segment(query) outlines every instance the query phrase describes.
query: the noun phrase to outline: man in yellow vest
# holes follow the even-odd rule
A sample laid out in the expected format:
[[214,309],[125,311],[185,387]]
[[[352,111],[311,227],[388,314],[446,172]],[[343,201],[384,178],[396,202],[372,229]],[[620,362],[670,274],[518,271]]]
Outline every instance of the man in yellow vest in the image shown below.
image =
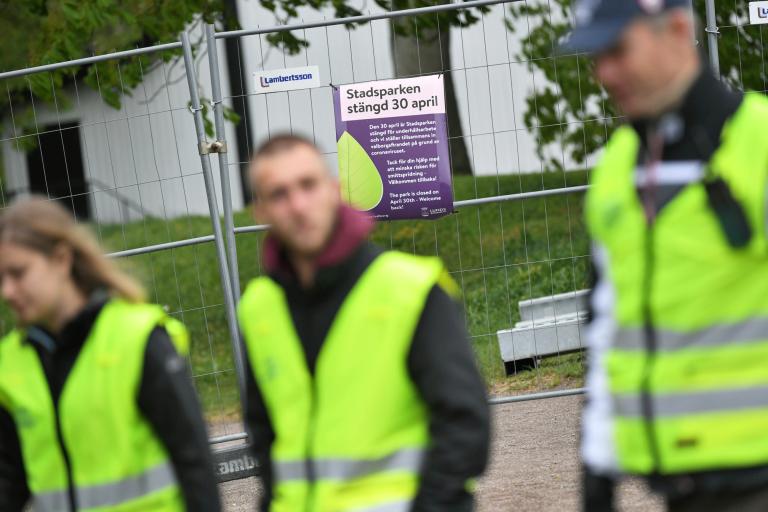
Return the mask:
[[249,367],[246,400],[246,423],[261,470],[264,493],[261,510],[276,512],[457,512],[472,510],[472,481],[486,466],[489,438],[489,414],[483,382],[476,369],[457,298],[459,291],[438,259],[382,250],[366,241],[374,225],[368,216],[341,203],[339,186],[318,149],[305,139],[285,134],[271,139],[256,152],[249,168],[257,220],[272,225],[263,247],[263,276],[250,283],[239,306],[239,318],[247,349]]
[[594,173],[586,201],[587,223],[593,240],[597,282],[593,295],[593,318],[589,331],[590,360],[588,401],[583,418],[582,454],[586,467],[585,494],[587,510],[611,510],[613,477],[620,474],[644,475],[672,511],[768,511],[768,242],[766,221],[768,170],[768,101],[761,94],[735,94],[709,72],[695,46],[694,18],[688,0],[590,0],[575,3],[576,27],[563,49],[592,54],[596,76],[628,121],[614,132]]

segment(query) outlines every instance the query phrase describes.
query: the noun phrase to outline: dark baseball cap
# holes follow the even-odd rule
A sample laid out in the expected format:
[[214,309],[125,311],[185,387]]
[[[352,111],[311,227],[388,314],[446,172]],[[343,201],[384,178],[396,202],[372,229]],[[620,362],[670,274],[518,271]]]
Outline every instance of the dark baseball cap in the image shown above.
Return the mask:
[[564,40],[559,49],[559,53],[596,53],[609,48],[615,44],[632,21],[642,17],[654,16],[674,8],[691,8],[691,0],[575,0],[574,4],[575,26],[569,36]]

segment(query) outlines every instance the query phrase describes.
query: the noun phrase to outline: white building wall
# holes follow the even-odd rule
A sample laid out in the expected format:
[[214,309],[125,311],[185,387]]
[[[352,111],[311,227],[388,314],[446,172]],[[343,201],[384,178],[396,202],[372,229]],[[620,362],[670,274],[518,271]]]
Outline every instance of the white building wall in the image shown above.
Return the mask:
[[26,172],[26,161],[24,153],[16,150],[16,141],[12,137],[12,132],[7,132],[7,135],[3,137],[2,148],[3,165],[5,181],[2,185],[4,193],[8,195],[20,190],[27,190],[29,186],[28,176]]

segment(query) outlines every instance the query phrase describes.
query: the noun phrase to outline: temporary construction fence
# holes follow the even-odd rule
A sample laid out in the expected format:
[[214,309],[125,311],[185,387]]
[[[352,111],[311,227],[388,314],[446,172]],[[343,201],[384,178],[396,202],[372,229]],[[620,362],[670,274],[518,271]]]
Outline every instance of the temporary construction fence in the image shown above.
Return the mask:
[[[454,213],[442,219],[382,222],[371,238],[388,248],[441,257],[463,291],[467,324],[479,365],[489,383],[493,404],[582,393],[584,305],[581,301],[589,284],[589,246],[582,219],[581,201],[599,142],[605,139],[617,117],[606,108],[604,95],[591,81],[588,60],[582,55],[556,55],[557,38],[569,21],[567,1],[477,0],[396,11],[380,11],[359,16],[224,32],[197,22],[176,42],[0,73],[8,98],[0,141],[5,174],[0,191],[3,207],[11,196],[34,192],[65,202],[77,217],[91,225],[101,241],[145,280],[152,299],[189,326],[192,336],[191,370],[217,443],[245,438],[239,418],[245,364],[234,312],[243,283],[261,273],[259,251],[265,226],[254,226],[246,210],[247,188],[242,175],[253,145],[287,130],[313,139],[334,167],[336,162],[331,89],[344,83],[441,73],[450,78],[455,105],[449,115],[449,136],[454,175]],[[324,84],[315,89],[261,94],[248,87],[250,72],[314,64],[319,66]],[[728,17],[728,37],[746,38],[761,49],[740,52],[739,66],[729,57],[726,76],[738,85],[766,89],[766,66],[755,72],[756,58],[762,59],[762,29],[745,28],[743,18]],[[706,1],[710,58],[717,68],[718,31],[713,0]],[[237,39],[236,73],[222,73],[223,41]],[[226,118],[232,110],[240,112],[244,138]],[[569,100],[582,104],[575,112]]]

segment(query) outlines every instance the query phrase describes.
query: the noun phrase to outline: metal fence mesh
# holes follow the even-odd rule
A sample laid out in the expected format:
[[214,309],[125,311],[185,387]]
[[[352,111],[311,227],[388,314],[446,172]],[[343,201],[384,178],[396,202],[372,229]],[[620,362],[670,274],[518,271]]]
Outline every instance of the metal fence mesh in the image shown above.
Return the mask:
[[[578,194],[473,204],[472,200],[584,185],[588,174],[555,147],[547,150],[566,165],[556,170],[538,156],[525,120],[526,100],[542,77],[529,66],[532,59],[548,59],[556,66],[556,59],[550,54],[521,58],[522,39],[530,33],[525,18],[514,34],[506,26],[513,22],[508,4],[473,11],[479,19],[469,27],[450,26],[444,15],[437,14],[295,30],[290,35],[308,42],[293,55],[270,47],[269,41],[282,40],[285,33],[266,32],[242,37],[248,66],[239,73],[247,81],[254,71],[318,64],[324,86],[317,89],[258,94],[246,83],[244,95],[226,96],[226,100],[252,106],[245,111],[257,113],[246,121],[255,145],[284,130],[304,135],[315,141],[335,168],[336,146],[331,97],[333,87],[338,84],[443,73],[451,77],[458,110],[448,113],[457,208],[454,214],[437,221],[395,221],[380,223],[372,239],[384,247],[419,254],[440,256],[463,291],[467,323],[480,367],[494,393],[526,392],[579,386],[583,369],[579,355],[548,359],[541,366],[529,360],[504,364],[500,354],[497,331],[514,328],[521,320],[520,301],[582,290],[587,287],[588,247],[581,217],[581,200]],[[578,338],[558,349],[560,333],[548,325],[562,321],[556,314],[535,319],[535,326],[522,333],[534,337],[544,328],[557,356],[580,343]],[[259,274],[258,260],[249,256],[259,242],[243,245],[254,235],[242,235],[238,242],[242,281]],[[464,145],[468,157],[466,161],[454,154]],[[397,26],[407,26],[407,36],[397,35]],[[232,172],[247,162],[232,163]],[[518,374],[507,379],[506,372]]]
[[721,73],[724,79],[734,87],[745,92],[757,92],[764,93],[768,92],[768,69],[766,65],[766,44],[768,44],[768,34],[764,25],[749,25],[749,19],[748,2],[741,2],[734,0],[729,0],[722,2],[717,2],[716,14],[719,62]]
[[[239,417],[239,402],[230,346],[215,253],[210,243],[154,252],[142,253],[149,246],[207,235],[212,232],[200,165],[195,151],[196,139],[188,105],[184,66],[179,66],[180,56],[176,53],[152,56],[148,70],[142,58],[114,60],[92,64],[97,80],[92,88],[81,82],[82,67],[70,70],[59,85],[53,71],[9,80],[3,86],[9,98],[1,144],[4,166],[2,207],[13,197],[36,193],[60,202],[81,221],[85,222],[108,251],[141,253],[124,257],[119,261],[146,285],[149,300],[159,304],[189,327],[192,342],[190,360],[194,383],[209,419]],[[103,89],[99,77],[107,73],[121,77],[126,66],[138,67],[140,85],[132,89],[120,88],[121,104],[107,105],[110,92]],[[33,91],[32,81],[48,81],[50,101],[42,102]],[[9,310],[2,308],[5,333],[11,324]],[[197,59],[204,62],[205,54],[200,52]],[[200,65],[200,75],[207,69]]]

